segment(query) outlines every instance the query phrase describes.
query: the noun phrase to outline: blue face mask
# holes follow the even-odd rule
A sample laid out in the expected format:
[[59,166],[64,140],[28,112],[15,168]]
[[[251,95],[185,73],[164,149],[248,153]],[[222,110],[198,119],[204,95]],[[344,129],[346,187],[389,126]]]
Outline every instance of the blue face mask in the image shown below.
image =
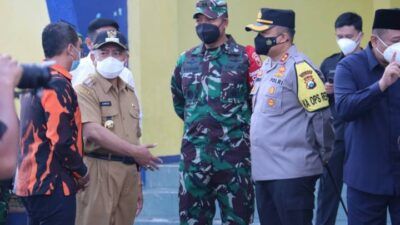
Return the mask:
[[[71,71],[75,70],[79,65],[80,63],[80,52],[76,49],[78,57],[78,58],[77,60],[73,60],[70,70]],[[75,47],[74,48],[75,50]]]

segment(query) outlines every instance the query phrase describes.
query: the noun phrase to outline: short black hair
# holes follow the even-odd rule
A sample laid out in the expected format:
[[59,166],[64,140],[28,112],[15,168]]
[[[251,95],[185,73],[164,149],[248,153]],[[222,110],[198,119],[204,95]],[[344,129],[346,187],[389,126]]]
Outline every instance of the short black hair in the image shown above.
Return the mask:
[[357,14],[353,12],[345,12],[338,17],[335,22],[335,29],[338,28],[340,28],[344,26],[354,26],[354,28],[358,31],[362,31],[362,17]]
[[295,29],[291,28],[287,28],[286,26],[286,31],[293,42],[295,34]]
[[66,47],[70,44],[76,45],[78,41],[78,37],[77,33],[74,28],[70,25],[66,23],[62,22],[55,23],[51,23],[45,27],[42,33],[42,45],[45,57],[50,58],[61,54]]
[[114,27],[118,32],[119,30],[119,25],[115,20],[104,18],[97,18],[93,20],[89,23],[89,24],[87,32],[87,36],[92,40],[94,40],[96,35],[96,30],[100,28],[109,26]]
[[276,27],[280,30],[279,31],[283,33],[283,32],[288,34],[289,37],[291,42],[293,42],[296,31],[295,33],[295,29],[287,27],[277,25]]

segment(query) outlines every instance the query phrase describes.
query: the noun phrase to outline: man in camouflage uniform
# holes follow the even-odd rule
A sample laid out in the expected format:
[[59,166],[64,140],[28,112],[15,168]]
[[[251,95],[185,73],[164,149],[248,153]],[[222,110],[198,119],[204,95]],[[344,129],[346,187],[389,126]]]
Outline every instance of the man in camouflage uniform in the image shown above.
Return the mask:
[[217,200],[221,209],[222,224],[247,224],[251,222],[254,209],[254,192],[251,177],[251,172],[249,144],[249,127],[251,112],[249,101],[250,86],[256,71],[260,66],[260,60],[252,47],[244,47],[237,44],[231,36],[224,33],[228,23],[227,6],[224,1],[216,0],[202,0],[197,2],[196,11],[193,17],[196,21],[196,32],[203,43],[185,52],[180,56],[172,78],[171,85],[175,110],[178,116],[184,120],[184,133],[182,143],[180,168],[179,209],[181,224],[211,224],[215,213],[215,201]]

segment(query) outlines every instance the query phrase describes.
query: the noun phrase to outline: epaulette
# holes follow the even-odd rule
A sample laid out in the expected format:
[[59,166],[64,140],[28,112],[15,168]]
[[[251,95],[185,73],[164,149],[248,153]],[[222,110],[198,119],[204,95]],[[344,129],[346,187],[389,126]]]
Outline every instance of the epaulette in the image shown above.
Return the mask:
[[88,78],[84,80],[82,84],[87,87],[91,87],[95,84],[95,80],[94,77],[91,76],[89,77]]
[[135,88],[131,85],[127,83],[126,86],[126,87],[134,92],[135,92]]

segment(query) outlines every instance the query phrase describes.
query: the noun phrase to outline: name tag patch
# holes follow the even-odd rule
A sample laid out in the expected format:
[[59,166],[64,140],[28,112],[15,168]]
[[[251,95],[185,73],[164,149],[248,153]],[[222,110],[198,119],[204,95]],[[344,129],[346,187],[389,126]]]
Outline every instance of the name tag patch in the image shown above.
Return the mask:
[[112,101],[102,101],[101,103],[100,101],[100,106],[103,107],[108,107],[112,105],[111,102]]

